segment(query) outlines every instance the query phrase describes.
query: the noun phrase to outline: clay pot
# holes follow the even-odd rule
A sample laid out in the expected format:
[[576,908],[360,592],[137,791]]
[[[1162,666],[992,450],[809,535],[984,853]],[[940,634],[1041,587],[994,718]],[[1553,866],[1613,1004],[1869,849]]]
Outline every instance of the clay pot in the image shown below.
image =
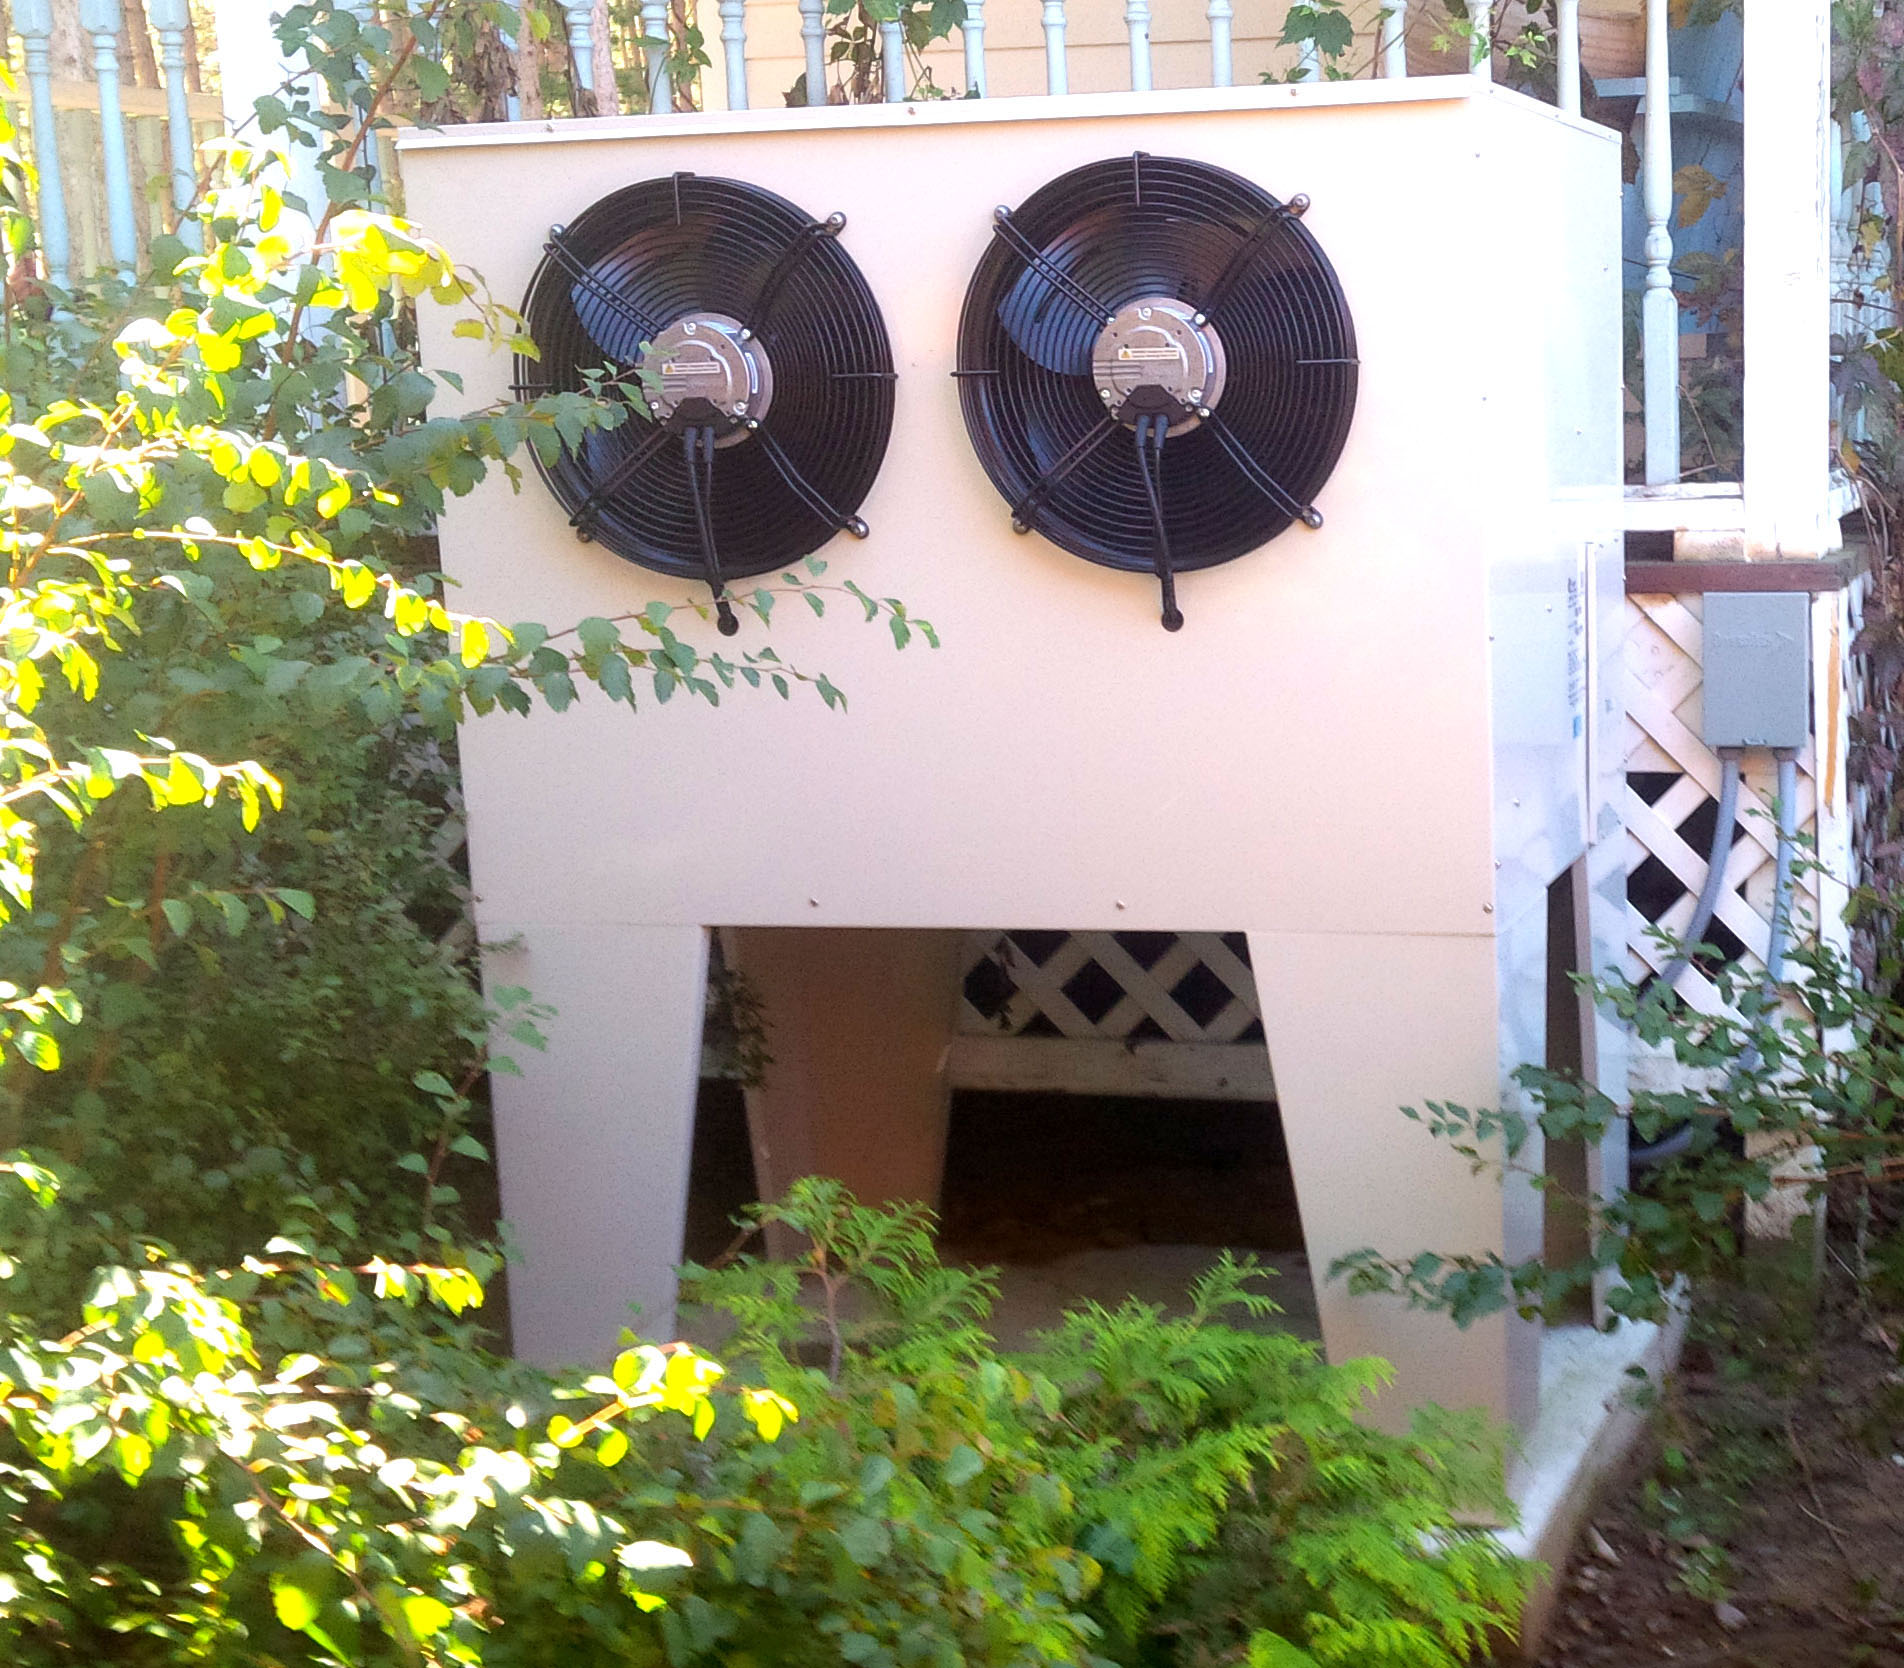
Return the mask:
[[[1596,79],[1644,75],[1644,0],[1580,0],[1581,61],[1587,74]],[[1437,53],[1432,46],[1437,35],[1448,33],[1451,0],[1413,0],[1408,9],[1408,61],[1410,75],[1458,73],[1466,67],[1460,41],[1454,42],[1451,50]],[[1511,39],[1527,25],[1528,9],[1517,1],[1496,14],[1497,36]],[[1454,0],[1453,15],[1466,16],[1465,6]]]

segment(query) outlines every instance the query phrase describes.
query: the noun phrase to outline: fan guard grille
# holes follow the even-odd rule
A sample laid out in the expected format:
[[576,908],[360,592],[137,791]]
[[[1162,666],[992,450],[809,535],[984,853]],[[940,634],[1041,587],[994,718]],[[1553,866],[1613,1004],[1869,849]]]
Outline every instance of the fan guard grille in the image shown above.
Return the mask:
[[1299,520],[1320,524],[1310,505],[1340,457],[1355,406],[1357,367],[1353,324],[1333,267],[1298,218],[1307,201],[1282,202],[1234,173],[1196,161],[1142,154],[1090,164],[1059,177],[1007,212],[968,289],[960,324],[959,371],[965,425],[982,463],[1022,530],[1034,529],[1075,555],[1122,570],[1149,571],[1158,566],[1154,518],[1130,428],[1109,416],[1092,375],[1092,350],[1111,315],[1147,297],[1174,297],[1208,311],[1227,366],[1219,410],[1161,448],[1161,492],[1174,570],[1206,568],[1246,554]]
[[[588,374],[606,366],[631,387],[643,345],[682,317],[716,315],[738,320],[753,332],[772,371],[772,404],[766,416],[741,439],[728,424],[712,467],[708,506],[721,575],[731,579],[773,571],[812,553],[842,529],[865,533],[856,513],[877,474],[891,430],[894,372],[885,325],[862,273],[836,240],[843,217],[817,223],[784,198],[742,181],[681,174],[635,183],[600,200],[565,227],[555,228],[522,309],[542,358],[516,360],[519,392],[584,391]],[[580,533],[644,567],[683,577],[709,577],[696,513],[695,488],[681,437],[638,408],[616,429],[592,433],[538,469]]]

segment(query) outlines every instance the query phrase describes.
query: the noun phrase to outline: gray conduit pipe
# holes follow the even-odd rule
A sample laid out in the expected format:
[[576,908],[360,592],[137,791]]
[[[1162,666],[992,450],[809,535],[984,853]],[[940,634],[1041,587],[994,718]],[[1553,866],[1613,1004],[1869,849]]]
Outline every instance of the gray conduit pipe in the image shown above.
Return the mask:
[[[1777,751],[1778,820],[1773,903],[1761,993],[1761,1013],[1768,1012],[1782,978],[1790,934],[1793,871],[1797,834],[1797,757],[1791,748]],[[1737,753],[1723,754],[1720,805],[1706,880],[1678,955],[1660,975],[1670,988],[1690,963],[1691,953],[1710,923],[1722,887],[1725,856],[1729,854],[1735,825],[1740,766]],[[1667,1133],[1651,1144],[1629,1148],[1629,1169],[1646,1170],[1681,1154],[1691,1145],[1693,1130],[1689,1123]],[[1728,1076],[1728,1086],[1740,1071],[1756,1070],[1760,1060],[1756,1048],[1749,1048]]]

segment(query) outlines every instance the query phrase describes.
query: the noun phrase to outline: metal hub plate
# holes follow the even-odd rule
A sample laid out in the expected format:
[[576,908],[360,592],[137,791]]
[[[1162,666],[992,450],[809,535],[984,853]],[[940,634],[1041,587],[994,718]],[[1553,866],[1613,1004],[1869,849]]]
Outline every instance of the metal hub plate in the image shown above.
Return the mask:
[[720,415],[741,424],[716,438],[716,447],[735,445],[748,437],[748,424],[763,418],[771,404],[773,387],[772,366],[760,345],[737,319],[708,312],[683,315],[659,332],[638,363],[654,417],[668,422],[689,399],[705,399]]
[[[1171,424],[1166,433],[1176,436],[1199,425],[1198,410],[1213,410],[1221,396],[1226,373],[1222,343],[1209,323],[1198,323],[1196,308],[1168,296],[1141,297],[1122,308],[1099,334],[1092,351],[1092,371],[1100,400],[1115,415],[1142,386],[1155,387],[1188,409],[1187,415]],[[1135,412],[1125,419],[1135,425]]]

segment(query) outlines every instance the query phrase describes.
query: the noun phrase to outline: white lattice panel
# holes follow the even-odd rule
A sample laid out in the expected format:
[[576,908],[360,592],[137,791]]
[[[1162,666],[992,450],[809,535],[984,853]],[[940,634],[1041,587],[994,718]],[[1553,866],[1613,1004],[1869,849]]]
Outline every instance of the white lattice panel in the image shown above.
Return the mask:
[[[1649,933],[1655,925],[1677,936],[1688,924],[1706,873],[1721,763],[1701,738],[1702,596],[1695,594],[1629,596],[1626,627],[1627,713],[1625,741],[1629,975],[1639,979],[1669,959]],[[1805,937],[1824,927],[1833,943],[1842,943],[1840,910],[1845,863],[1844,735],[1848,694],[1844,670],[1849,637],[1846,593],[1826,591],[1813,602],[1814,734],[1798,758],[1798,825],[1818,859],[1818,869],[1802,878],[1794,903],[1794,931]],[[1753,750],[1745,757],[1738,823],[1713,932],[1708,932],[1748,973],[1762,968],[1769,935],[1776,844],[1775,763],[1769,751]],[[1677,981],[1680,994],[1702,1012],[1721,1006],[1713,982],[1691,967]]]
[[1028,931],[971,933],[966,949],[958,1030],[950,1065],[957,1086],[1251,1099],[1273,1097],[1256,988],[1242,935]]

